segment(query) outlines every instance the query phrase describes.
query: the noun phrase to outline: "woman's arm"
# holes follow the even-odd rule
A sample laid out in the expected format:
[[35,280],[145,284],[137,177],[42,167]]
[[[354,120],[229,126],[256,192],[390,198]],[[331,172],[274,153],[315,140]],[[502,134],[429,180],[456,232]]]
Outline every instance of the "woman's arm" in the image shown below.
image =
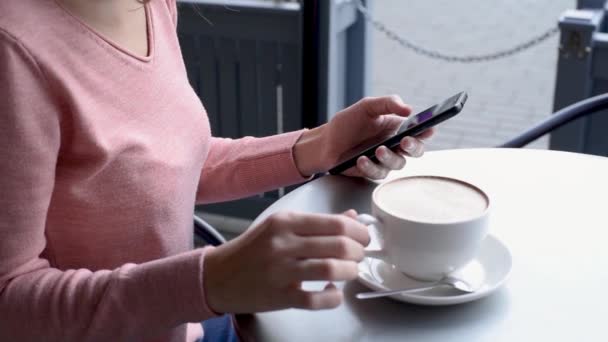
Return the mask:
[[[229,200],[262,192],[303,181],[315,173],[324,172],[336,164],[342,157],[358,147],[377,143],[393,135],[403,123],[404,117],[410,115],[411,109],[397,96],[383,96],[385,97],[365,98],[336,114],[329,123],[312,129],[262,138],[246,137],[238,140],[213,138],[209,155],[199,183],[198,202],[205,202]],[[364,156],[358,158],[356,166],[346,171],[345,175],[378,179],[385,178],[390,171],[401,169],[405,164],[404,155],[418,157],[423,154],[423,144],[421,139],[429,138],[434,132],[430,129],[418,136],[403,138],[398,149],[393,151],[381,145],[376,151],[379,163],[374,163]]]
[[197,196],[197,202],[202,203],[225,201],[248,196],[304,181],[309,178],[300,173],[294,159],[294,146],[300,138],[304,131],[293,132],[261,138],[247,137],[239,139],[212,138],[210,150],[201,175]]
[[132,340],[169,331],[181,323],[203,320],[213,315],[207,306],[203,286],[203,261],[206,250],[197,250],[168,258],[136,265],[126,264],[114,270],[91,271],[86,269],[62,270],[52,267],[51,262],[40,255],[45,251],[50,255],[45,236],[46,218],[55,182],[55,170],[62,137],[68,127],[62,127],[59,110],[60,106],[35,60],[19,42],[0,28],[0,188],[2,192],[0,201],[0,341],[105,341]]

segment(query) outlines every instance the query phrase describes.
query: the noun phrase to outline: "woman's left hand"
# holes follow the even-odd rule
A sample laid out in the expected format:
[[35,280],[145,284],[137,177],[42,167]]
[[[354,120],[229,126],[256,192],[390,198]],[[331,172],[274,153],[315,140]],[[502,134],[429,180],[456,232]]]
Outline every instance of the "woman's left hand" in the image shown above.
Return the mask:
[[[344,158],[363,147],[378,143],[395,134],[405,119],[411,112],[411,108],[407,105],[396,95],[380,97],[368,97],[339,112],[326,124],[304,133],[294,147],[294,157],[298,168],[303,175],[310,175],[320,172],[325,172]],[[423,140],[429,138],[434,134],[433,129],[429,129],[416,137],[407,137],[401,140],[399,147],[395,152],[383,146],[377,148],[376,154],[379,164],[373,162],[364,155],[357,160],[357,166],[342,173],[349,176],[366,177],[373,179],[382,179],[386,177],[389,171],[401,169],[405,166],[406,161],[404,156],[419,157],[424,153],[424,147]]]

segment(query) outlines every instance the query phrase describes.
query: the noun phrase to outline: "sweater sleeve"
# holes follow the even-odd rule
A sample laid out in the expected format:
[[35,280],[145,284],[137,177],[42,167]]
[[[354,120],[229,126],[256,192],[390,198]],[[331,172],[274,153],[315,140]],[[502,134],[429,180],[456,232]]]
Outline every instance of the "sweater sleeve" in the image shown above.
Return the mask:
[[212,138],[210,151],[201,175],[197,196],[197,202],[202,203],[225,201],[244,197],[305,181],[309,179],[302,176],[296,166],[293,156],[293,146],[304,131],[296,131],[288,133],[261,138],[246,137],[239,139]]
[[141,264],[126,264],[114,270],[61,270],[53,267],[50,261],[41,256],[48,246],[45,237],[45,221],[55,182],[55,171],[62,139],[61,105],[55,100],[48,82],[35,60],[19,42],[0,28],[0,188],[2,192],[0,199],[0,295],[0,341],[122,341],[164,333],[185,322],[201,321],[214,315],[206,304],[202,279],[205,249],[195,250],[171,257]]

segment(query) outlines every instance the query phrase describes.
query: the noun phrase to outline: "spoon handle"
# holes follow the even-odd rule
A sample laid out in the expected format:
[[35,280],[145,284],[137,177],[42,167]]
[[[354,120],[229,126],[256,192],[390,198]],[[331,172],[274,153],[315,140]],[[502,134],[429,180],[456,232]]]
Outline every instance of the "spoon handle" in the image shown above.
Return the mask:
[[362,299],[367,299],[376,298],[394,295],[402,293],[412,293],[426,290],[438,287],[438,283],[433,283],[426,286],[421,287],[411,288],[396,290],[388,290],[384,291],[368,292],[358,293],[355,298]]

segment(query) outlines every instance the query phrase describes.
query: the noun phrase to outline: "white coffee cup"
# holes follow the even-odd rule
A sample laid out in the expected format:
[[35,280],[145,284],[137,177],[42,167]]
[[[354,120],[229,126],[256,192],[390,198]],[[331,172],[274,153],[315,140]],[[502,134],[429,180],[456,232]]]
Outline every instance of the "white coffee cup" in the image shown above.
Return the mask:
[[[372,215],[362,214],[358,216],[358,220],[375,230],[382,250],[368,251],[369,257],[380,257],[392,264],[399,270],[407,275],[420,280],[436,280],[464,266],[474,258],[488,232],[491,207],[489,196],[478,187],[467,182],[453,178],[434,176],[412,176],[392,180],[376,187],[372,195]],[[410,203],[410,207],[400,207],[399,196],[403,196]],[[418,213],[414,207],[419,208]]]

